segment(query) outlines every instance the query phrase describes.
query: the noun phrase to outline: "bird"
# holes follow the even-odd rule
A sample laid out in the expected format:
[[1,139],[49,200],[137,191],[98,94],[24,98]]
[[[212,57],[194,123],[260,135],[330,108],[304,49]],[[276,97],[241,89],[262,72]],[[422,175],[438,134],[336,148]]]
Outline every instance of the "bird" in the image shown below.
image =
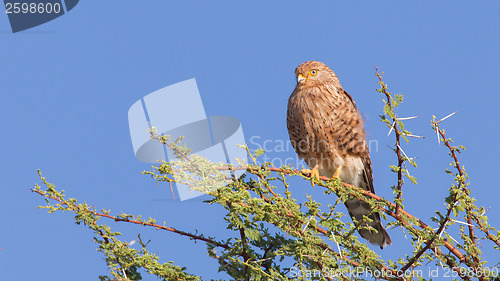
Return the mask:
[[[287,114],[287,127],[291,143],[300,159],[303,159],[310,169],[305,169],[301,172],[310,174],[311,178],[321,176],[332,178],[339,178],[344,182],[374,193],[372,167],[362,118],[352,97],[343,89],[337,76],[328,66],[321,62],[315,61],[308,61],[299,65],[295,70],[297,84],[288,101]],[[372,227],[377,231],[365,228],[358,229],[359,234],[372,244],[377,245],[382,249],[393,242],[381,222],[380,214],[367,203],[352,196],[344,202],[352,219],[358,222],[362,221],[364,216],[370,218],[371,222],[366,221],[362,222]]]

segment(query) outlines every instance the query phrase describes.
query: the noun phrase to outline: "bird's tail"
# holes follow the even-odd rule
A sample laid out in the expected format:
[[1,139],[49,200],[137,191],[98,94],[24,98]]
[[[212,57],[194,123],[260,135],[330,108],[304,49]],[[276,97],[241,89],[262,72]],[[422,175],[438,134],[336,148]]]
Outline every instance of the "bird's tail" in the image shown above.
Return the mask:
[[391,245],[392,243],[391,239],[383,226],[381,222],[379,212],[373,212],[369,204],[359,199],[350,199],[345,202],[345,204],[351,217],[352,218],[359,222],[363,221],[363,216],[366,216],[372,220],[371,223],[367,221],[363,222],[364,226],[369,226],[375,229],[376,231],[367,229],[362,226],[358,230],[359,234],[373,244],[379,245],[382,250],[386,245]]

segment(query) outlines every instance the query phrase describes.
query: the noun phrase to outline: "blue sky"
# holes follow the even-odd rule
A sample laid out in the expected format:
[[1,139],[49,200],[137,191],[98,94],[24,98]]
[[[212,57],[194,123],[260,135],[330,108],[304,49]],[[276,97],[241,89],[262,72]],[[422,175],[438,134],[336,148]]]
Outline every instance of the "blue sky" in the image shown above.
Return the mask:
[[[451,160],[443,146],[439,146],[430,125],[431,115],[442,117],[454,111],[459,112],[442,124],[449,136],[468,149],[460,157],[471,178],[471,189],[479,204],[489,208],[490,224],[500,226],[497,182],[499,150],[498,146],[500,54],[500,3],[496,1],[450,1],[419,3],[404,1],[365,1],[356,3],[335,1],[239,2],[106,0],[102,1],[82,1],[66,15],[33,29],[12,35],[6,14],[0,15],[0,71],[2,147],[0,222],[0,269],[3,280],[96,280],[98,275],[108,273],[102,254],[97,252],[91,231],[74,224],[72,214],[49,214],[35,208],[44,201],[29,190],[38,180],[36,170],[40,168],[48,179],[69,196],[114,211],[151,216],[179,229],[226,235],[220,209],[209,207],[197,200],[172,202],[168,186],[157,187],[153,180],[139,173],[149,166],[135,159],[128,130],[127,111],[134,102],[157,89],[191,78],[196,78],[207,114],[233,116],[241,120],[246,139],[257,136],[264,140],[287,140],[286,102],[295,85],[293,70],[299,64],[308,60],[321,60],[335,71],[345,89],[352,95],[364,117],[369,138],[378,142],[378,148],[371,151],[376,193],[390,198],[395,176],[387,168],[396,158],[386,146],[393,143],[393,135],[387,138],[388,129],[379,120],[382,104],[373,65],[379,66],[391,91],[405,94],[405,101],[399,109],[400,116],[421,116],[406,123],[411,132],[428,137],[403,147],[410,157],[417,157],[418,168],[409,171],[419,179],[419,186],[405,185],[406,209],[428,222],[436,209],[443,209],[443,200],[453,179],[443,172]],[[166,232],[154,231],[112,223],[113,228],[124,233],[123,240],[133,240],[139,232],[153,241],[149,246],[163,259],[187,267],[189,272],[209,278],[228,278],[217,272],[217,263],[205,254],[205,246]],[[379,252],[383,258],[394,258],[403,250],[409,249],[409,243],[399,229],[391,229],[394,246]],[[500,261],[488,242],[483,242],[484,252],[493,265]],[[269,156],[283,159],[296,156],[290,151],[269,152]],[[297,193],[313,192],[306,182],[298,182]]]

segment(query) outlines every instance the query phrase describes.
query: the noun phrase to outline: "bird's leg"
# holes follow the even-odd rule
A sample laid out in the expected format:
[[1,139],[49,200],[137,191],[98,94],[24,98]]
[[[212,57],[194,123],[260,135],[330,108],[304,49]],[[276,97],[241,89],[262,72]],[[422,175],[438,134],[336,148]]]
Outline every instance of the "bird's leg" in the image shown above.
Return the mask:
[[341,172],[341,171],[343,167],[342,165],[339,165],[334,174],[332,178],[336,178],[334,179],[341,178],[339,177]]
[[311,180],[312,187],[313,186],[315,185],[314,180],[314,178],[318,179],[319,177],[318,165],[315,165],[315,166],[312,170],[308,169],[303,169],[302,168],[301,173],[306,174],[310,174]]

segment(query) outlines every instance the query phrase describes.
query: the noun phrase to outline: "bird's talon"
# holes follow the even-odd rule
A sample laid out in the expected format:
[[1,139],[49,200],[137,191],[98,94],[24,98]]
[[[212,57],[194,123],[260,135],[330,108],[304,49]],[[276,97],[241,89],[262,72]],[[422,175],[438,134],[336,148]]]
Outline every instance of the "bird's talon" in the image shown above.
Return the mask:
[[340,174],[343,167],[342,165],[339,165],[336,170],[332,178],[333,179],[340,179]]
[[317,168],[316,166],[313,170],[307,169],[302,169],[300,173],[307,174],[311,177],[311,185],[313,186],[315,185],[314,180],[314,178],[319,179],[319,172]]

